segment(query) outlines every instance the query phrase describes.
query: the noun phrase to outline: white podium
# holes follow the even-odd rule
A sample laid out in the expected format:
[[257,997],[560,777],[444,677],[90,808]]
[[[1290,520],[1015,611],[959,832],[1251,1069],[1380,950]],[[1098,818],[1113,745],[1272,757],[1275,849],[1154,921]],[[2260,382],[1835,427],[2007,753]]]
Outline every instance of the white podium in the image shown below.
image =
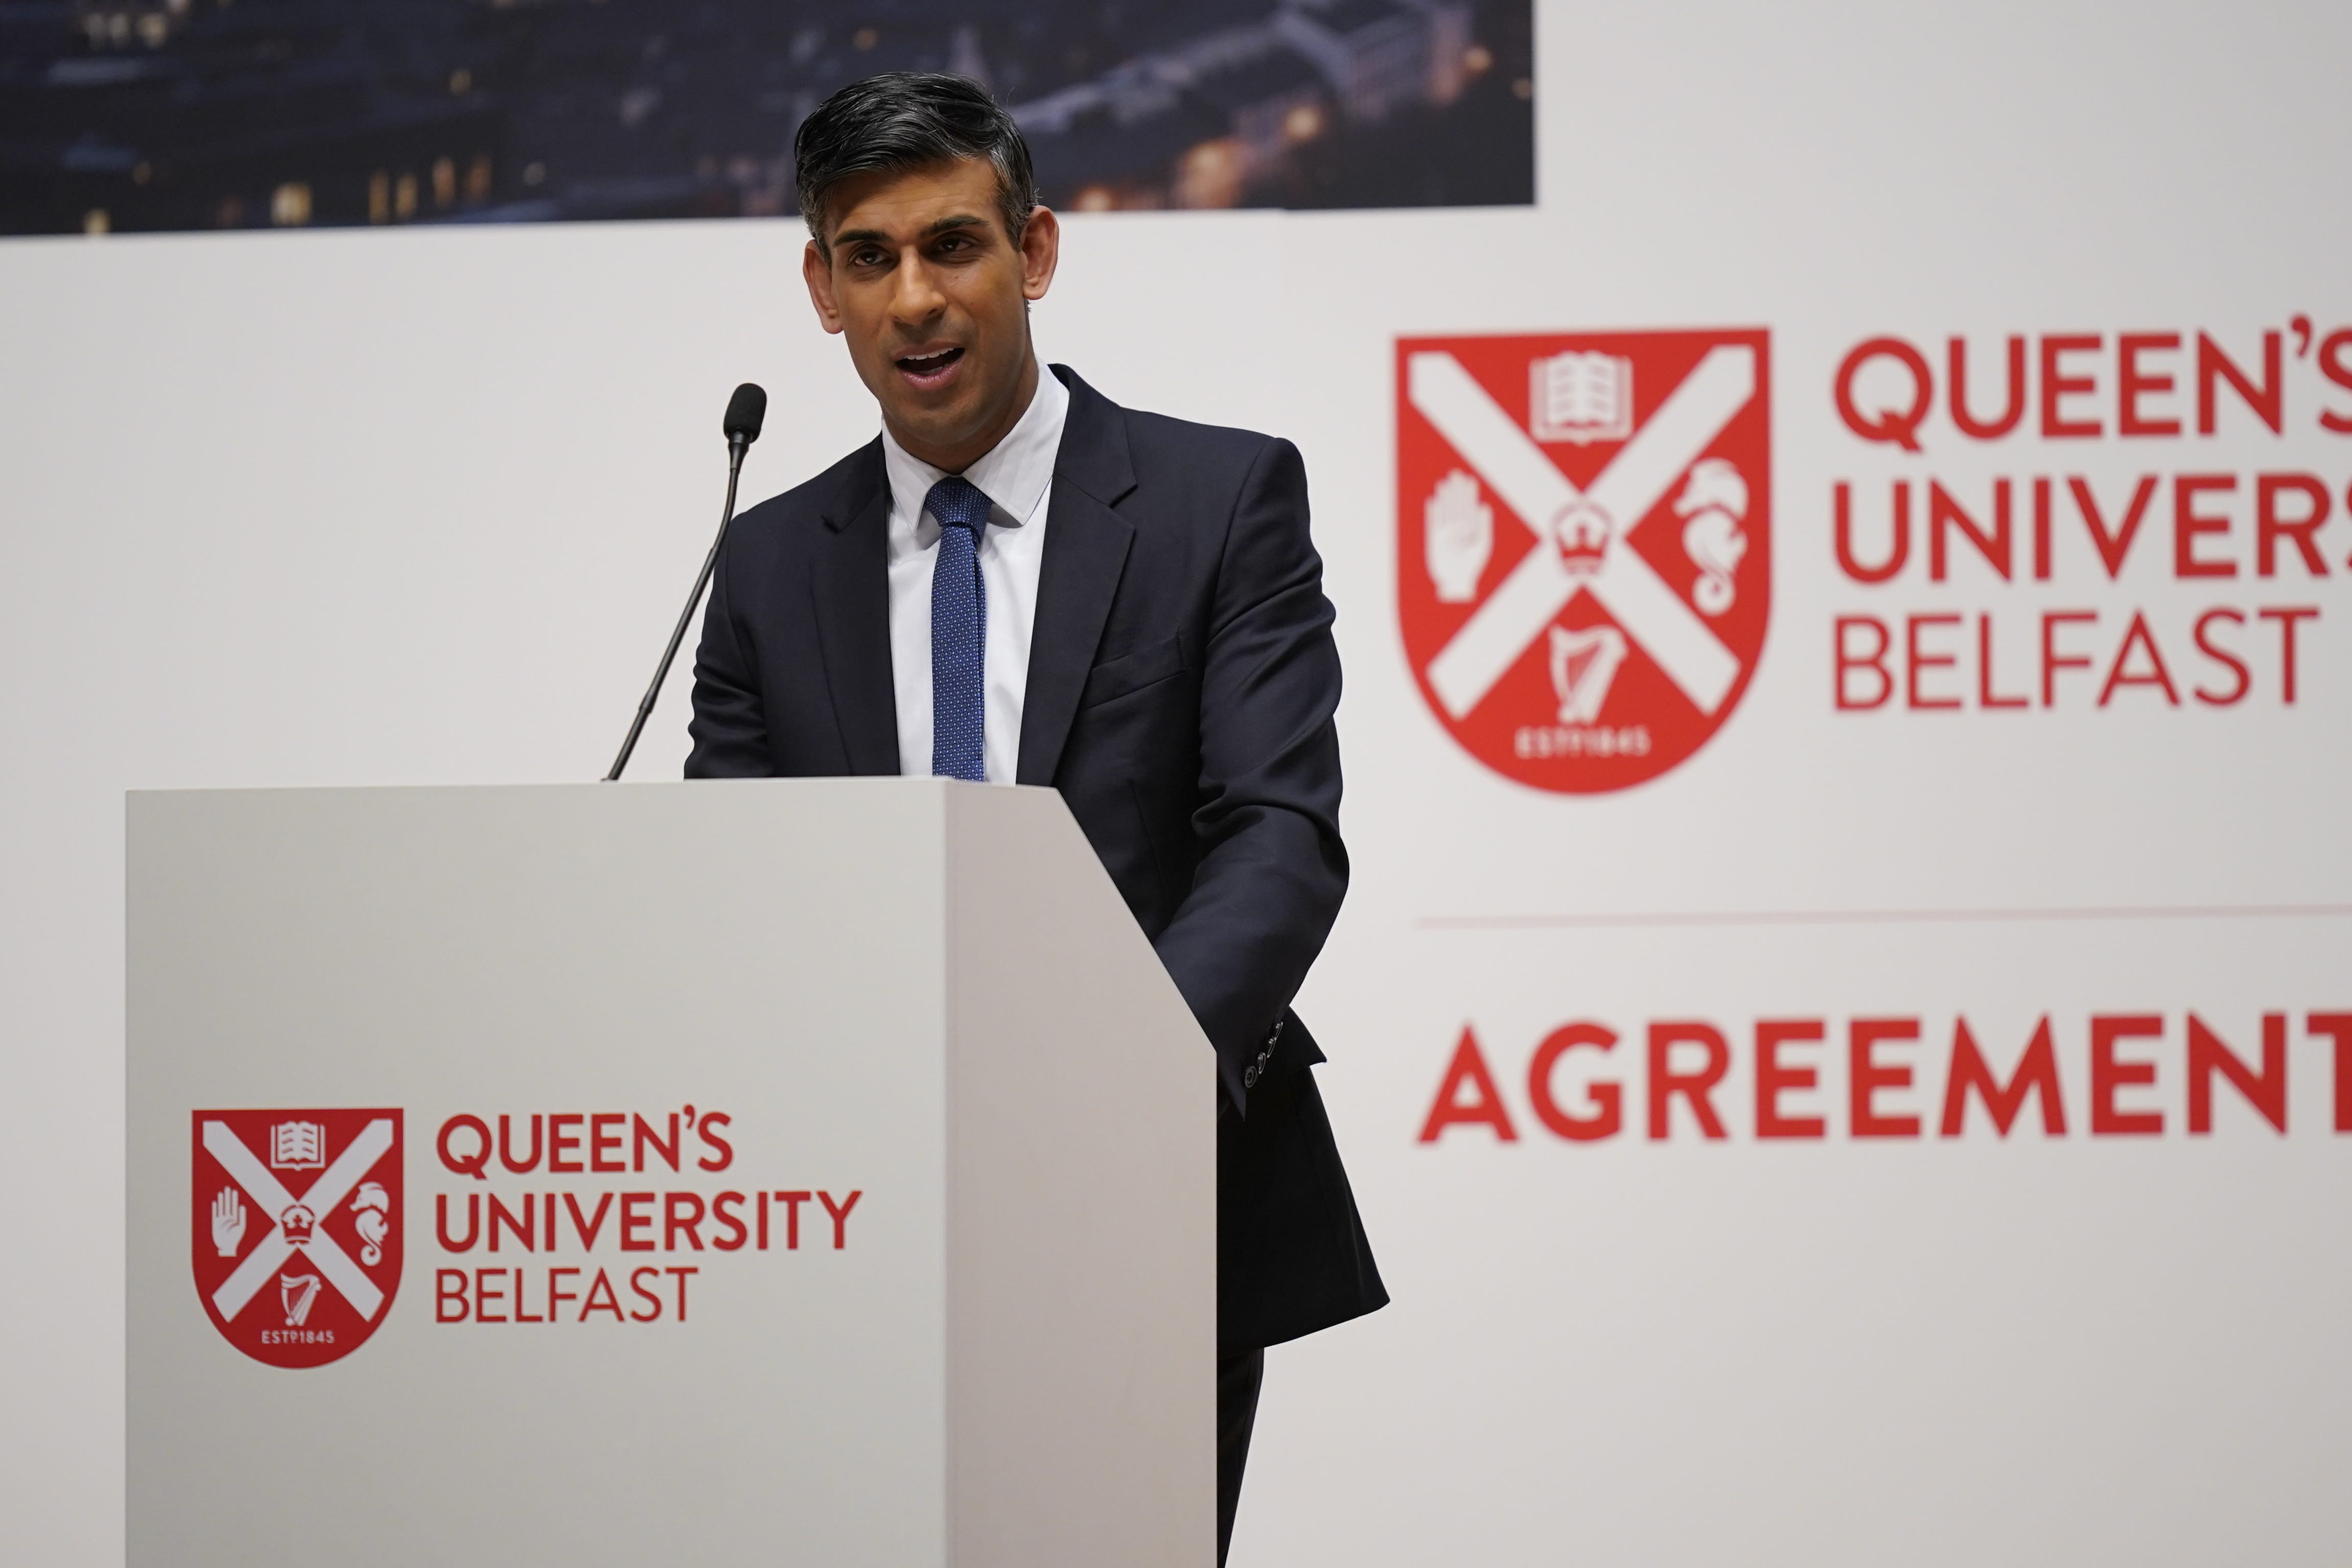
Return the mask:
[[1047,790],[875,779],[135,794],[128,801],[128,1542],[131,1564],[807,1564],[835,1568],[1203,1568],[1214,1559],[1214,1083],[1213,1053],[1058,797]]

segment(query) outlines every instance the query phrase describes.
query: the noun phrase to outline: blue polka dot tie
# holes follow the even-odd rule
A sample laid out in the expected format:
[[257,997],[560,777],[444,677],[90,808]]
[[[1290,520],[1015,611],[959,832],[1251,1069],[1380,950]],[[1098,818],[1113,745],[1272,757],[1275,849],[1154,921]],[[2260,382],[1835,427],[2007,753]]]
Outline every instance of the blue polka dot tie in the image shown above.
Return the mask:
[[991,510],[990,497],[964,479],[951,476],[936,483],[928,494],[924,508],[941,527],[932,582],[931,663],[933,722],[932,774],[977,781],[984,780],[984,636],[986,604],[977,562],[977,548]]

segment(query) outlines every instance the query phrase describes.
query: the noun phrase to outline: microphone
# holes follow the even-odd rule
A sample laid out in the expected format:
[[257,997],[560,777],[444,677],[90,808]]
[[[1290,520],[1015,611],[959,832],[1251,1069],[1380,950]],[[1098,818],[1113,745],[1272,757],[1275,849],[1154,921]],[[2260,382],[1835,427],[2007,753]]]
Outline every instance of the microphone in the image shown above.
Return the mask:
[[623,773],[712,576],[732,517],[740,467],[749,446],[761,434],[768,396],[760,385],[743,382],[731,395],[722,421],[722,432],[728,440],[730,457],[729,474],[722,516],[716,536],[614,761],[602,781],[617,781]]
[[753,383],[743,383],[737,388],[730,398],[722,421],[722,431],[729,440],[731,447],[746,446],[757,439],[761,430],[768,398],[762,388]]

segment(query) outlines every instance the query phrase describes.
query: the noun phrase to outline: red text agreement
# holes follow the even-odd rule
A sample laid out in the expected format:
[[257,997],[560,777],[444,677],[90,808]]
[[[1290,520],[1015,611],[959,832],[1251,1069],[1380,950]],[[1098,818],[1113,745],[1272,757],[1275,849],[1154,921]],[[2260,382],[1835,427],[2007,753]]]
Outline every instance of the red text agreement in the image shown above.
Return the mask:
[[[1465,1137],[1517,1143],[1525,1120],[1570,1143],[1597,1143],[1626,1135],[1721,1142],[1738,1133],[1759,1141],[1953,1139],[1985,1130],[2004,1140],[2023,1124],[2045,1137],[2143,1137],[2214,1133],[2217,1098],[2231,1095],[2277,1135],[2288,1134],[2290,1044],[2302,1043],[2332,1082],[2332,1131],[2352,1134],[2352,1011],[2307,1011],[2300,1019],[2280,1009],[2261,1015],[2257,1038],[2233,1041],[2199,1013],[2097,1013],[2058,1030],[2045,1014],[2021,1043],[1983,1040],[1963,1014],[1946,1026],[1915,1016],[1759,1019],[1742,1030],[1696,1019],[1657,1020],[1627,1034],[1597,1020],[1566,1023],[1534,1044],[1523,1071],[1499,1075],[1474,1028],[1465,1025],[1444,1070],[1418,1137],[1424,1144]],[[1505,1083],[1524,1085],[1523,1113]],[[1743,1054],[1747,1070],[1734,1087],[1734,1066]],[[2186,1094],[2168,1102],[2169,1085],[2178,1082]]]

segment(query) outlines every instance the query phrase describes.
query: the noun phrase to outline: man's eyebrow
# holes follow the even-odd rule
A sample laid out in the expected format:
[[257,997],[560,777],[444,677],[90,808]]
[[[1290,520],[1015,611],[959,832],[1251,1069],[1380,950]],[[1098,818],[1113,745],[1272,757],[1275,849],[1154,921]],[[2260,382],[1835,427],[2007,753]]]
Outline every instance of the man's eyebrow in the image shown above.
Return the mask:
[[[922,231],[921,237],[926,238],[965,228],[987,226],[988,219],[979,214],[962,214],[941,218],[929,225]],[[866,244],[891,245],[891,236],[879,230],[867,228],[841,231],[833,236],[832,246]]]

